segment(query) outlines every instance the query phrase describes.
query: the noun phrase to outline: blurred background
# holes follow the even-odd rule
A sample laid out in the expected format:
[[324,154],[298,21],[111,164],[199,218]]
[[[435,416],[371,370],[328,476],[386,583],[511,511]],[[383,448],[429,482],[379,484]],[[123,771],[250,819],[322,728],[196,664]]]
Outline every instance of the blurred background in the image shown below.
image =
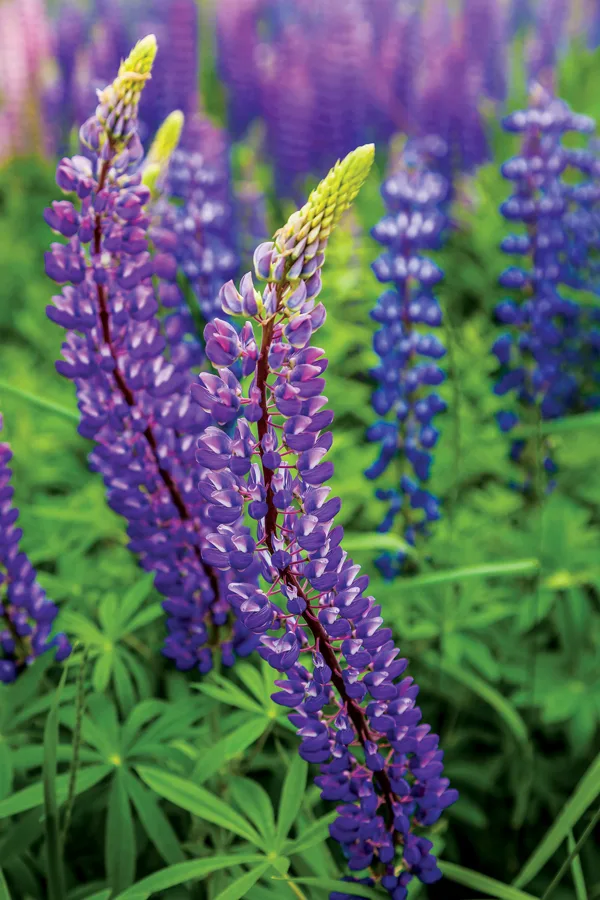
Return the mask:
[[[516,469],[508,435],[496,423],[503,399],[493,392],[499,364],[490,349],[502,331],[493,312],[507,292],[497,281],[508,264],[500,244],[510,228],[498,209],[511,192],[499,166],[519,151],[519,136],[500,127],[503,115],[527,106],[531,80],[595,121],[600,115],[600,0],[269,0],[96,0],[92,2],[0,1],[0,406],[15,455],[14,480],[28,551],[48,591],[66,615],[70,610],[95,622],[102,597],[122,594],[139,578],[135,560],[127,553],[124,523],[106,507],[102,482],[86,468],[90,444],[76,433],[77,412],[71,386],[54,372],[62,337],[44,313],[55,288],[44,273],[43,254],[52,238],[41,213],[60,194],[53,179],[57,159],[77,151],[77,128],[95,110],[95,91],[109,83],[135,40],[152,31],[160,45],[155,70],[141,102],[142,137],[148,143],[167,114],[178,108],[187,116],[180,147],[207,173],[200,211],[206,253],[183,266],[197,293],[200,329],[221,283],[248,270],[254,246],[268,238],[337,159],[361,143],[376,142],[376,163],[354,209],[344,219],[327,255],[322,298],[329,316],[319,340],[329,358],[327,393],[335,411],[332,488],[340,496],[348,549],[369,572],[377,596],[419,683],[425,718],[440,733],[448,775],[462,796],[447,816],[443,857],[507,882],[514,878],[597,755],[600,717],[600,471],[594,398],[547,437],[556,469],[551,491],[532,497],[515,488]],[[386,212],[380,186],[401,167],[407,140],[425,139],[437,171],[449,184],[444,237],[428,254],[445,275],[434,290],[443,313],[446,381],[438,388],[448,410],[435,421],[440,433],[427,486],[442,509],[400,577],[390,578],[380,559],[404,548],[402,528],[388,521],[376,487],[393,488],[398,472],[391,468],[375,486],[365,475],[379,454],[367,431],[379,417],[370,402],[377,383],[373,311],[383,289],[371,267],[382,250],[370,231]],[[122,639],[143,670],[136,690],[168,692],[168,664],[160,661],[163,624],[159,620]],[[568,878],[553,888],[553,900],[600,898],[600,857],[597,833],[580,851],[587,893]],[[566,292],[593,315],[600,306],[594,279]],[[446,880],[421,896],[459,900],[481,894]],[[97,874],[102,859],[78,835],[74,840],[87,879]],[[564,845],[531,886],[540,897],[568,853]],[[600,784],[598,773],[575,833],[576,839],[590,821]],[[253,761],[252,777],[265,779],[271,762],[268,742]],[[567,147],[594,149],[594,127],[566,139]],[[16,763],[15,783],[0,776],[0,795],[28,782]],[[15,864],[14,876],[27,896],[27,875]],[[91,829],[103,804],[94,798]]]

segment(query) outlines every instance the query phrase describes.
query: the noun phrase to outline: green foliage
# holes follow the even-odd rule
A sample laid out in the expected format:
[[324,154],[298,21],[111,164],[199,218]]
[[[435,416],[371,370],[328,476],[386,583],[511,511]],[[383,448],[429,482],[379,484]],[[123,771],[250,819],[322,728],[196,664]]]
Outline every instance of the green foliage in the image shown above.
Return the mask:
[[[45,587],[60,606],[60,624],[80,645],[63,681],[49,659],[41,659],[13,686],[0,689],[0,900],[47,896],[53,900],[139,900],[157,895],[172,900],[326,900],[345,871],[338,847],[326,839],[334,813],[311,782],[314,772],[296,754],[297,741],[284,709],[272,703],[275,673],[254,657],[204,677],[176,674],[162,658],[163,618],[159,596],[127,550],[123,522],[106,507],[102,483],[86,466],[90,444],[76,434],[72,388],[53,372],[61,341],[57,329],[47,327],[44,310],[53,288],[42,272],[42,254],[49,238],[40,211],[54,195],[50,167],[27,159],[0,171],[0,406],[15,454],[14,481],[27,549]],[[375,417],[370,407],[373,324],[369,317],[380,289],[368,266],[378,251],[367,231],[382,214],[379,186],[383,173],[379,156],[353,210],[339,225],[328,249],[322,298],[329,315],[319,339],[329,358],[327,393],[335,411],[333,488],[341,497],[347,549],[372,577],[372,588],[420,686],[424,718],[440,732],[448,775],[462,794],[433,835],[443,850],[445,880],[441,885],[411,889],[410,900],[459,900],[480,897],[514,900],[547,896],[559,900],[599,896],[600,865],[589,838],[600,793],[597,747],[600,722],[600,472],[597,463],[598,413],[552,423],[547,430],[560,466],[558,488],[537,509],[507,487],[513,472],[493,416],[500,405],[491,391],[494,304],[502,297],[496,279],[504,264],[499,246],[505,228],[496,210],[508,191],[495,166],[486,166],[459,187],[453,235],[437,260],[447,273],[439,291],[448,327],[448,405],[430,486],[444,502],[444,515],[428,543],[413,552],[414,576],[389,584],[379,577],[373,561],[382,550],[403,548],[400,536],[376,532],[383,511],[363,473],[374,457],[364,433]],[[599,56],[580,49],[566,58],[559,73],[564,95],[580,112],[600,113],[592,78]],[[513,140],[494,126],[491,131],[496,158],[511,155]],[[343,887],[351,895],[383,898],[380,889]],[[216,85],[208,43],[202,81]],[[213,92],[210,112],[223,116],[223,97]],[[268,202],[283,222],[276,199]],[[272,173],[259,170],[267,187]]]

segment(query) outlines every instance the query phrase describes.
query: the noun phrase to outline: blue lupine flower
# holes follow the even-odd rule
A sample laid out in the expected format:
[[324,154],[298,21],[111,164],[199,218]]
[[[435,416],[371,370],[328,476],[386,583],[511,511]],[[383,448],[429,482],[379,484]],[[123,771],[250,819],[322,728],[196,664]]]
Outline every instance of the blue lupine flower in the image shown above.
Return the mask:
[[[535,424],[537,408],[543,420],[565,415],[580,404],[580,353],[583,340],[580,306],[560,294],[562,285],[580,287],[584,278],[582,256],[586,257],[585,212],[577,198],[584,199],[589,188],[584,185],[570,186],[563,177],[568,166],[578,165],[582,172],[587,156],[562,147],[562,137],[568,132],[589,133],[595,127],[592,119],[572,113],[568,106],[538,84],[531,87],[529,109],[509,114],[503,121],[504,130],[522,135],[521,153],[503,164],[501,174],[514,185],[513,193],[500,207],[505,220],[523,225],[521,233],[511,233],[501,242],[504,253],[521,258],[520,264],[509,266],[499,278],[502,286],[517,293],[519,300],[505,299],[496,308],[496,318],[509,329],[499,337],[492,348],[500,367],[494,390],[498,396],[515,395],[517,406],[498,414],[499,427],[508,433],[521,422]],[[528,440],[513,442],[511,458],[525,467],[524,490],[532,490],[535,455]],[[549,473],[556,467],[546,451],[544,465]]]
[[[53,624],[58,612],[56,605],[48,599],[36,576],[36,572],[26,554],[18,548],[23,531],[18,526],[19,511],[12,503],[13,491],[9,464],[12,457],[12,452],[8,443],[0,442],[0,682],[9,683],[15,680],[22,671],[44,652],[51,649],[56,649],[55,659],[60,662],[71,653],[70,644],[64,634],[51,635]],[[0,413],[0,432],[4,424]]]
[[[403,538],[413,546],[419,533],[426,533],[428,524],[440,518],[440,501],[423,487],[429,479],[433,453],[440,434],[434,423],[435,417],[446,409],[446,404],[435,389],[446,377],[437,362],[445,355],[445,348],[433,330],[442,326],[442,313],[433,289],[444,273],[422,252],[439,246],[446,223],[444,208],[449,189],[447,180],[427,165],[422,145],[408,144],[398,162],[396,172],[383,184],[382,193],[388,212],[371,233],[386,249],[372,266],[379,281],[393,284],[380,296],[371,316],[381,326],[374,336],[374,349],[382,362],[371,372],[379,384],[372,396],[372,406],[381,419],[368,429],[367,439],[379,445],[379,456],[366,472],[367,478],[378,479],[392,466],[397,485],[387,490],[377,490],[377,496],[389,505],[379,531],[391,531],[399,514],[403,520]],[[405,556],[400,553],[394,556],[385,553],[376,563],[386,578],[391,578],[401,570]]]

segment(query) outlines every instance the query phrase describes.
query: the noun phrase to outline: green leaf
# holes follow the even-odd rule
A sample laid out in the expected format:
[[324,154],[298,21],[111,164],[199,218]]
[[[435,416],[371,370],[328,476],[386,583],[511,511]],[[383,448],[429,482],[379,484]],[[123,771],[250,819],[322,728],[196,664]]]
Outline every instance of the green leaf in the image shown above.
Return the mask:
[[224,679],[219,679],[217,675],[212,675],[212,681],[192,685],[193,688],[212,698],[231,706],[248,711],[256,713],[263,713],[262,707],[251,698],[243,691],[231,682]]
[[438,865],[445,877],[452,881],[477,891],[482,891],[495,900],[537,900],[533,896],[518,889],[512,885],[506,885],[487,876],[449,862],[438,861]]
[[68,660],[63,669],[60,681],[45,723],[44,734],[43,788],[44,802],[48,892],[49,900],[65,900],[65,880],[60,835],[60,828],[56,787],[57,775],[58,713],[61,697],[68,671]]
[[148,836],[164,860],[169,864],[174,864],[183,861],[185,857],[176,834],[153,794],[145,788],[143,784],[129,772],[126,772],[127,789],[141,823]]
[[424,655],[425,662],[435,669],[440,669],[471,690],[492,707],[505,723],[526,755],[531,758],[532,750],[526,725],[517,711],[507,699],[495,688],[472,672],[466,671],[460,666],[431,651]]
[[553,824],[541,842],[531,855],[513,883],[517,887],[522,887],[531,881],[555,853],[576,823],[600,794],[600,752],[580,781],[577,787],[563,808]]
[[275,820],[273,807],[268,794],[259,783],[248,778],[230,776],[227,783],[234,801],[238,807],[242,809],[264,838],[266,846],[272,846],[275,839]]
[[[115,629],[117,633],[126,628],[130,619],[139,609],[148,597],[152,590],[154,579],[154,573],[146,573],[130,588],[120,600],[117,606]],[[135,630],[130,628],[127,630]]]
[[237,879],[216,896],[215,900],[240,900],[245,897],[248,890],[254,886],[263,874],[267,871],[271,864],[267,862],[252,869]]
[[415,557],[416,553],[414,548],[400,537],[391,533],[380,534],[375,532],[366,534],[360,533],[348,533],[344,539],[344,549],[350,552],[362,551],[385,550],[399,551],[411,557]]
[[[20,813],[43,804],[43,784],[39,782],[19,791],[0,803],[0,819]],[[96,765],[81,769],[78,775],[76,790],[77,795],[87,790],[102,780],[115,767],[108,765]],[[55,785],[57,800],[59,804],[65,800],[67,795],[70,776],[68,772],[55,778]]]
[[133,820],[127,787],[126,773],[123,767],[118,767],[110,791],[106,824],[105,847],[105,862],[108,882],[114,891],[121,891],[130,886],[134,879],[136,858],[135,837]]
[[[319,888],[324,891],[337,891],[369,900],[384,900],[383,895],[379,892],[371,888],[361,885],[325,877],[301,877],[297,878],[287,877],[284,879],[278,878],[275,880],[285,880],[286,882],[311,887]],[[522,895],[521,900],[527,896]],[[527,898],[527,900],[533,900],[533,898]]]
[[404,578],[398,586],[398,596],[411,589],[434,586],[440,584],[465,581],[473,578],[486,577],[499,577],[514,576],[536,572],[539,568],[539,560],[531,558],[507,562],[481,564],[433,572],[412,578]]
[[11,900],[11,896],[3,873],[0,868],[0,900]]
[[52,412],[75,423],[79,423],[80,415],[75,411],[61,406],[53,401],[35,395],[9,384],[3,380],[0,380],[0,389],[20,398],[27,401],[30,404],[46,411]]
[[588,900],[588,896],[585,883],[580,857],[576,849],[575,839],[571,830],[568,835],[568,850],[569,854],[572,858],[570,864],[573,883],[575,888],[576,900]]
[[12,751],[7,741],[0,735],[0,800],[2,800],[10,794],[13,780],[13,770]]
[[161,770],[146,766],[138,766],[136,770],[144,782],[158,794],[183,809],[204,820],[220,826],[259,847],[263,846],[263,839],[249,823],[226,803],[203,788],[186,779]]
[[538,433],[544,435],[568,432],[591,428],[596,428],[600,429],[600,412],[589,412],[563,418],[559,418],[542,422],[540,426],[518,426],[510,432],[511,438],[517,438],[524,437]]
[[336,812],[332,812],[307,826],[300,831],[300,835],[296,840],[289,842],[284,845],[285,851],[288,855],[304,852],[327,838],[329,834],[329,826],[336,819],[338,814]]
[[305,795],[308,764],[299,755],[295,755],[286,775],[281,794],[278,812],[276,834],[278,845],[286,838],[301,807]]
[[137,898],[148,898],[160,891],[191,881],[200,880],[217,871],[232,868],[237,865],[259,863],[264,863],[265,857],[261,854],[238,854],[231,853],[221,856],[215,856],[205,859],[192,860],[168,867],[144,879],[117,896],[114,900],[137,900]]
[[218,771],[229,761],[241,754],[259,738],[273,724],[262,715],[260,718],[253,718],[247,721],[222,739],[209,747],[199,756],[193,771],[191,778],[196,783],[202,784]]

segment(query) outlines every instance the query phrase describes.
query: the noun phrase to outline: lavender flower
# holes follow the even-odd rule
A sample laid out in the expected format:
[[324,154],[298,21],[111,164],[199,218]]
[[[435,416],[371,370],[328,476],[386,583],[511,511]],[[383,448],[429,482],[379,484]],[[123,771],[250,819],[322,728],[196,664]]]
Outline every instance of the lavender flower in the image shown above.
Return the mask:
[[[381,326],[374,336],[374,349],[382,362],[371,372],[379,384],[372,397],[373,409],[382,418],[368,429],[367,438],[379,445],[379,456],[366,472],[367,478],[378,479],[393,465],[397,487],[377,491],[377,496],[390,505],[379,530],[386,533],[392,529],[397,515],[402,515],[404,540],[414,546],[418,533],[426,533],[428,524],[440,518],[439,500],[424,487],[430,476],[432,453],[440,434],[433,424],[434,419],[447,405],[434,388],[444,381],[445,375],[437,363],[445,354],[444,346],[431,330],[442,326],[442,313],[433,290],[444,273],[421,252],[439,245],[446,222],[444,207],[449,189],[447,180],[428,166],[425,156],[418,144],[409,144],[405,148],[394,173],[383,185],[382,194],[388,213],[371,233],[386,249],[372,266],[379,281],[393,285],[381,295],[371,316]],[[394,555],[386,553],[376,563],[386,578],[392,578],[401,572],[407,555],[401,552]]]
[[[0,682],[10,683],[41,654],[50,649],[56,649],[55,659],[60,662],[71,653],[71,646],[64,634],[50,635],[58,610],[56,605],[48,599],[36,576],[36,572],[26,554],[18,549],[23,531],[17,525],[19,510],[12,505],[13,489],[10,482],[12,474],[9,465],[12,455],[10,447],[7,443],[0,442]],[[0,413],[0,432],[3,426],[2,417]]]
[[[198,440],[197,458],[202,474],[200,487],[214,531],[206,537],[202,558],[211,566],[236,573],[229,587],[229,598],[246,628],[260,637],[260,655],[283,674],[273,699],[290,710],[290,721],[297,727],[302,758],[320,765],[319,785],[324,799],[339,803],[330,834],[341,844],[353,872],[370,867],[394,900],[404,900],[412,876],[428,884],[441,877],[429,842],[418,829],[433,824],[458,795],[442,775],[442,752],[415,704],[418,688],[404,673],[408,663],[399,657],[375,599],[366,594],[368,580],[342,549],[343,528],[333,523],[341,505],[325,484],[334,468],[325,458],[333,439],[327,429],[334,418],[322,393],[327,362],[323,350],[310,345],[311,336],[325,320],[325,310],[317,300],[322,266],[329,234],[362,185],[374,157],[372,144],[352,152],[328,174],[303,207],[255,255],[256,276],[266,284],[261,294],[255,289],[251,273],[242,278],[239,293],[231,281],[221,290],[224,312],[245,318],[240,334],[225,321],[216,320],[206,328],[207,352],[218,374],[203,373],[192,387],[192,398],[221,427],[207,427]],[[245,514],[256,523],[255,534],[237,538],[232,530]],[[263,592],[245,574],[255,560],[269,588]],[[250,384],[244,390],[231,369],[239,363]],[[226,429],[238,417],[232,434]]]
[[[538,84],[531,88],[529,109],[509,114],[503,121],[504,130],[522,135],[521,153],[503,164],[502,175],[514,183],[514,193],[500,208],[507,221],[522,223],[522,233],[508,235],[501,245],[505,253],[523,258],[523,264],[508,267],[499,278],[502,286],[517,292],[518,300],[506,299],[495,308],[498,320],[510,328],[495,341],[493,351],[500,365],[499,376],[494,389],[498,396],[514,395],[517,404],[498,413],[498,422],[502,431],[510,432],[520,423],[534,425],[539,414],[543,420],[566,414],[577,403],[578,385],[576,360],[579,338],[579,305],[559,294],[560,287],[571,280],[572,267],[569,256],[573,249],[567,215],[572,191],[562,179],[571,155],[562,145],[562,136],[571,131],[586,133],[593,129],[592,119],[572,113],[568,106]],[[525,472],[524,491],[534,492],[534,474],[537,466],[535,441],[520,439],[512,443],[511,459],[521,464]],[[546,447],[543,465],[549,474],[555,471],[555,463]]]
[[[68,240],[53,244],[46,256],[46,273],[64,287],[47,311],[50,319],[69,331],[56,369],[75,383],[81,417],[79,432],[97,443],[89,463],[104,478],[109,506],[126,518],[130,549],[139,555],[142,568],[155,573],[156,588],[163,593],[169,633],[164,651],[182,670],[196,666],[203,672],[211,668],[215,631],[232,620],[226,596],[227,577],[202,561],[200,548],[204,540],[206,505],[193,486],[194,438],[210,424],[210,417],[189,401],[190,372],[165,355],[167,342],[157,315],[158,305],[151,279],[171,276],[176,260],[166,252],[149,255],[148,243],[150,190],[142,182],[142,148],[137,132],[136,112],[142,87],[149,77],[156,49],[153,35],[136,44],[112,85],[102,91],[96,114],[81,127],[80,137],[88,155],[60,161],[56,180],[65,193],[74,193],[76,200],[55,202],[45,213],[46,222]],[[257,641],[235,620],[231,637],[221,645],[225,663],[233,662],[232,647],[244,655]],[[241,526],[235,535],[245,534]]]

